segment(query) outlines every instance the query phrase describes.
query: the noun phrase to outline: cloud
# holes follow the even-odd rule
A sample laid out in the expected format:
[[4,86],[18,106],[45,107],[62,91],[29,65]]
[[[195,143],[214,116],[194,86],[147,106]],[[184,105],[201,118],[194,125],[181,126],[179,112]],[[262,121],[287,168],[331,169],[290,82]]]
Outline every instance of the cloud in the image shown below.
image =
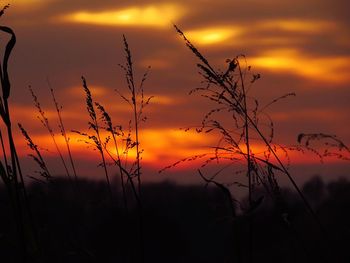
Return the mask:
[[218,26],[214,27],[213,25],[213,27],[190,30],[184,32],[187,38],[188,38],[195,44],[206,45],[221,44],[225,44],[231,39],[235,37],[239,37],[240,32],[241,34],[242,29],[237,27],[222,27]]
[[[121,110],[125,111],[130,110],[130,106],[121,96],[125,97],[127,100],[131,94],[128,94],[129,91],[125,89],[121,91],[114,89],[110,87],[91,85],[87,85],[90,91],[94,100],[98,102],[102,101],[110,106],[114,110]],[[175,105],[181,100],[175,96],[165,95],[166,94],[155,93],[149,94],[149,92],[146,92],[143,94],[145,103],[149,98],[151,104],[162,105]],[[77,86],[73,87],[67,88],[66,95],[70,97],[73,100],[79,100],[84,101],[86,95],[82,87]],[[138,99],[141,99],[141,96],[139,94]],[[120,102],[122,103],[115,103]]]
[[142,27],[147,27],[160,28],[169,27],[172,21],[179,19],[184,14],[183,8],[174,4],[158,4],[160,5],[137,6],[132,6],[122,9],[99,11],[78,11],[62,16],[59,20],[71,23],[75,23],[88,24],[102,26],[119,26]]
[[4,2],[8,3],[15,8],[24,6],[26,7],[34,5],[40,5],[49,4],[57,0],[9,0]]
[[296,19],[272,19],[259,21],[258,28],[263,29],[278,29],[284,31],[296,32],[301,33],[318,33],[323,32],[326,30],[331,30],[336,28],[335,23],[330,21],[316,20],[310,20],[300,19],[294,18]]
[[282,49],[280,50],[276,49],[265,52],[258,56],[250,58],[250,63],[254,65],[255,67],[270,70],[276,72],[286,71],[292,73],[311,79],[314,81],[325,81],[329,82],[340,83],[349,81],[350,77],[348,73],[350,69],[349,63],[350,57],[314,57],[304,54],[297,50],[291,49]]

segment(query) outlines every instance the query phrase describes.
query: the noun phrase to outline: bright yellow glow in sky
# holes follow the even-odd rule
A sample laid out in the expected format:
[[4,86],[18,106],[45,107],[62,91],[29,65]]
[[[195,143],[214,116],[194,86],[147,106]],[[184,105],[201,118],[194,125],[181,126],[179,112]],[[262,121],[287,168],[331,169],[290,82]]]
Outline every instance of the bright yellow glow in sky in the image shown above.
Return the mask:
[[279,29],[287,31],[304,32],[321,32],[324,30],[328,30],[334,27],[334,24],[330,22],[325,21],[313,20],[295,20],[291,19],[293,20],[268,20],[259,22],[259,26],[257,26],[261,28],[274,29]]
[[2,1],[4,5],[8,3],[12,6],[12,5],[16,6],[17,5],[22,5],[37,4],[51,1],[49,0],[9,0],[7,1]]
[[[115,103],[108,103],[106,110],[120,110],[124,111],[126,110],[130,110],[130,106],[125,102],[115,90],[114,88],[102,86],[89,85],[89,89],[94,99],[104,104],[103,102],[111,101]],[[178,98],[173,97],[161,94],[144,94],[144,98],[145,100],[152,96],[150,102],[151,104],[168,105],[176,104],[178,102]],[[85,93],[82,87],[78,86],[69,88],[69,93],[78,99],[85,98]],[[128,96],[122,92],[123,95]],[[121,101],[123,103],[116,103]],[[71,113],[74,114],[74,112]]]
[[[217,138],[213,137],[208,137],[208,134],[199,134],[195,132],[185,132],[177,130],[167,129],[147,129],[142,132],[140,148],[145,150],[142,154],[142,162],[150,164],[158,169],[162,169],[167,166],[171,165],[185,158],[189,158],[198,155],[207,154],[206,157],[200,158],[195,161],[185,162],[180,163],[178,168],[191,166],[195,167],[204,163],[209,158],[214,156],[213,148],[209,148],[209,144],[214,145]],[[100,157],[98,152],[93,150],[93,145],[89,149],[85,143],[81,141],[84,137],[74,133],[69,133],[70,144],[73,156],[82,156],[92,162],[96,162],[96,164],[100,162]],[[35,135],[29,134],[34,142],[39,144],[39,147],[50,150],[48,151],[41,149],[42,154],[44,159],[51,157],[57,157],[56,150],[53,145],[52,140],[49,135],[39,134]],[[319,163],[318,159],[311,155],[303,155],[293,150],[289,155],[294,164],[299,163]],[[18,135],[22,137],[16,139],[18,148],[22,149],[19,153],[23,156],[32,153],[22,136]],[[252,145],[252,149],[258,158],[260,154],[263,159],[263,151],[267,149],[262,145]],[[55,137],[59,147],[64,153],[66,149],[66,145],[62,136],[57,135]],[[135,149],[131,149],[128,154],[128,159],[131,163],[136,157]],[[111,143],[107,149],[112,155],[116,156],[115,148]],[[280,159],[284,160],[284,151]],[[121,150],[120,153],[121,158],[124,158]],[[103,137],[108,134],[103,133]],[[242,145],[242,150],[246,149]],[[232,156],[229,152],[228,156]],[[224,158],[222,161],[225,162]],[[273,158],[271,161],[274,162]]]
[[220,43],[227,41],[231,38],[238,35],[241,31],[240,29],[236,28],[216,27],[218,28],[215,27],[211,28],[207,28],[195,30],[185,31],[185,34],[188,39],[192,42],[196,44],[209,45]]
[[[202,159],[198,159],[199,163],[202,163],[210,157],[214,157],[214,150],[208,146],[212,145],[216,145],[217,138],[208,134],[198,133],[194,131],[185,132],[180,130],[168,129],[147,129],[142,131],[141,136],[141,142],[140,147],[145,150],[142,154],[142,158],[143,162],[150,164],[160,169],[186,158],[190,158],[196,155],[208,154]],[[87,139],[75,133],[69,133],[70,143],[73,153],[78,155],[83,155],[90,160],[98,163],[100,157],[98,152],[93,150],[93,144],[88,149],[83,140]],[[50,151],[42,151],[43,158],[55,156],[56,150],[53,145],[51,137],[45,134],[30,135],[34,142],[40,144],[38,145]],[[19,148],[24,149],[20,154],[27,154],[32,152],[26,145],[23,137],[17,140]],[[262,145],[252,145],[252,149],[258,157],[267,149]],[[61,135],[54,136],[59,147],[64,152],[66,148],[64,139]],[[136,157],[136,149],[132,149],[128,153],[127,158],[131,163]],[[107,148],[112,155],[116,158],[116,151],[114,146],[111,142]],[[180,164],[179,166],[197,165],[198,162]],[[120,158],[125,158],[120,149],[119,149]],[[102,132],[102,139],[109,134]],[[232,153],[227,152],[227,156],[232,156]],[[241,149],[245,149],[244,144]],[[223,150],[221,154],[226,154]]]
[[176,5],[172,4],[167,4],[165,5],[153,5],[142,7],[128,7],[128,8],[111,11],[93,12],[81,11],[69,14],[63,17],[63,20],[66,21],[76,23],[90,24],[104,26],[135,26],[158,27],[170,27],[173,21],[175,21],[180,18],[184,14],[183,9]]
[[296,50],[274,50],[256,57],[250,58],[250,63],[255,66],[277,72],[285,71],[316,80],[334,82],[341,82],[348,81],[350,78],[348,73],[350,69],[350,58],[346,57],[309,57]]
[[[190,157],[196,154],[201,154],[205,152],[211,152],[212,150],[204,146],[215,143],[215,138],[202,133],[199,134],[194,131],[190,131],[186,132],[172,129],[146,129],[141,131],[140,136],[140,147],[146,151],[142,154],[144,162],[156,162],[160,167],[168,165],[181,159]],[[98,153],[93,151],[92,149],[86,149],[87,145],[81,141],[87,139],[75,133],[69,133],[71,147],[73,151],[84,153],[84,155],[91,155],[98,159]],[[50,136],[46,134],[31,134],[29,129],[28,131],[34,142],[54,153],[55,149]],[[66,148],[64,138],[57,133],[56,140],[60,148],[64,150]],[[25,142],[22,136],[17,141],[22,142],[17,145],[22,149],[26,149],[20,154],[26,154],[31,151],[25,146]],[[134,149],[128,153],[128,159],[131,160],[136,157],[136,153]],[[115,147],[111,142],[108,148],[111,153],[115,153]],[[107,132],[102,132],[101,138],[104,138],[109,135]],[[92,132],[90,131],[82,131],[85,132]]]
[[8,0],[6,1],[1,1],[0,6],[1,8],[7,4],[10,4],[10,9],[6,11],[12,13],[19,10],[23,11],[24,10],[31,10],[43,7],[43,6],[47,6],[56,0]]

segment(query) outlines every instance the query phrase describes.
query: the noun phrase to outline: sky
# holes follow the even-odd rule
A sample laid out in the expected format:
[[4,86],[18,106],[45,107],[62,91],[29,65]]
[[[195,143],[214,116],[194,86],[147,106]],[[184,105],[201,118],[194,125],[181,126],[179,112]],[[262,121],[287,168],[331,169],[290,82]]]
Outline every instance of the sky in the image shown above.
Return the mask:
[[[142,161],[145,169],[154,172],[181,159],[197,154],[207,153],[217,142],[217,136],[209,134],[198,134],[192,130],[185,132],[179,128],[197,127],[212,105],[199,95],[189,95],[190,90],[201,86],[201,78],[196,67],[197,61],[174,29],[173,24],[177,25],[191,41],[217,68],[224,69],[226,59],[244,54],[253,71],[262,75],[249,91],[249,96],[257,98],[262,105],[287,93],[296,93],[296,97],[291,97],[270,107],[268,113],[274,121],[275,140],[282,145],[294,145],[298,134],[319,132],[336,135],[350,146],[350,128],[349,124],[350,102],[349,84],[350,78],[350,20],[348,13],[350,2],[343,0],[280,1],[276,0],[220,0],[215,2],[206,0],[151,1],[43,0],[13,0],[0,3],[12,5],[1,19],[1,24],[13,28],[17,37],[17,43],[10,61],[10,76],[12,84],[10,103],[14,123],[21,122],[33,139],[43,150],[43,154],[57,174],[62,172],[50,138],[38,119],[28,87],[31,86],[37,95],[46,114],[57,133],[59,145],[65,147],[56,125],[57,119],[48,88],[48,80],[55,91],[62,108],[63,118],[68,131],[74,130],[87,131],[89,118],[86,110],[84,93],[80,76],[85,76],[95,100],[103,104],[115,122],[126,126],[132,116],[130,108],[117,93],[127,94],[126,82],[119,64],[125,64],[125,58],[122,35],[126,35],[133,57],[136,77],[139,82],[147,68],[151,66],[144,88],[146,96],[155,96],[144,112],[148,119],[140,128],[141,146],[144,150]],[[329,166],[322,165],[315,156],[292,154],[291,162],[305,174],[330,173],[346,175],[350,165],[333,159],[328,161]],[[99,158],[96,152],[86,146],[78,135],[69,132],[73,154],[82,167],[80,172],[84,174],[94,173]],[[35,166],[26,155],[30,152],[20,134],[16,131],[17,145],[28,175],[35,170]],[[169,172],[172,180],[178,173],[187,174],[195,173],[195,163],[185,163]],[[6,38],[2,35],[2,52]]]

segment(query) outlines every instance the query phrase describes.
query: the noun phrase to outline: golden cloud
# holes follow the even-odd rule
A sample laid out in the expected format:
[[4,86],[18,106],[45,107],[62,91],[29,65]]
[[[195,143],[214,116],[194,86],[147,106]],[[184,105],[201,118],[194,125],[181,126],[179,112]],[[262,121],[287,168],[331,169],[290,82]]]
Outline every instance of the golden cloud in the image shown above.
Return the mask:
[[259,68],[270,70],[274,72],[290,72],[300,76],[320,81],[335,82],[335,83],[348,81],[350,77],[348,73],[350,69],[349,65],[350,57],[312,57],[292,49],[281,49],[279,50],[273,50],[266,52],[259,56],[251,58],[249,60],[251,64]]
[[[7,0],[6,2],[2,1],[3,4],[0,4],[0,7],[2,7],[6,4],[9,4],[11,8],[12,9],[8,11],[12,13],[14,12],[15,14],[18,10],[21,13],[30,11],[32,12],[50,4],[56,0]],[[26,21],[28,25],[28,23],[32,23],[34,21]]]
[[164,4],[162,5],[151,5],[142,7],[138,6],[129,7],[124,9],[120,9],[112,11],[91,12],[89,11],[80,11],[65,15],[58,20],[72,23],[89,24],[103,26],[118,26],[151,27],[161,28],[170,26],[173,20],[175,21],[184,15],[184,8],[174,4]]
[[335,27],[335,24],[331,22],[327,21],[319,20],[310,20],[290,19],[280,19],[276,20],[270,20],[260,21],[257,27],[263,29],[278,29],[286,31],[299,32],[305,32],[314,33],[321,32],[325,30],[329,30]]
[[237,36],[242,32],[242,28],[226,27],[208,27],[210,28],[205,28],[186,31],[184,32],[186,36],[191,41],[196,44],[205,45],[210,45],[214,44],[223,43],[226,41],[229,41],[232,37],[236,37]]
[[[88,87],[93,97],[99,97],[97,98],[103,97],[110,92],[114,90],[106,87],[95,85],[88,85]],[[86,95],[82,86],[76,86],[68,89],[68,91],[72,96],[79,97],[83,97]]]
[[[130,110],[130,106],[120,96],[115,90],[115,89],[102,86],[90,85],[89,88],[90,91],[94,100],[97,100],[103,104],[105,104],[101,102],[106,102],[106,107],[112,110],[116,110],[116,111],[120,110],[124,111],[126,110]],[[151,104],[168,105],[172,105],[177,103],[181,99],[179,98],[173,97],[161,94],[144,94],[144,100],[145,100],[152,96],[150,102]],[[77,86],[69,88],[69,93],[75,98],[81,98],[85,102],[85,93],[82,87]],[[118,103],[117,104],[113,102],[117,102],[121,99],[122,103]],[[121,91],[121,95],[127,95],[122,93]]]
[[17,6],[26,5],[39,4],[43,4],[51,1],[53,0],[7,0],[9,1],[5,1],[5,2],[10,4],[11,5]]

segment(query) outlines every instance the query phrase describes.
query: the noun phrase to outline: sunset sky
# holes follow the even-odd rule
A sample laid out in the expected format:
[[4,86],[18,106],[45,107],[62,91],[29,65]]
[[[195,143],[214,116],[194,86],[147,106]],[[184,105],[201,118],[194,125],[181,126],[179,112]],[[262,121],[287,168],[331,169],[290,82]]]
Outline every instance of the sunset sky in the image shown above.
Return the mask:
[[[17,36],[17,43],[10,61],[10,75],[12,83],[11,106],[15,123],[21,122],[37,144],[52,151],[43,155],[53,163],[55,171],[64,171],[54,160],[55,155],[48,134],[36,118],[37,114],[27,87],[31,84],[54,127],[56,118],[47,83],[47,78],[55,90],[59,103],[63,105],[63,116],[67,130],[86,130],[88,119],[80,76],[85,76],[95,99],[106,107],[115,122],[126,123],[132,117],[130,108],[114,90],[127,94],[125,79],[119,65],[125,63],[122,35],[126,34],[133,56],[137,79],[141,80],[143,73],[151,66],[150,73],[145,84],[145,94],[155,96],[145,112],[149,120],[141,128],[141,144],[144,149],[144,166],[157,170],[180,159],[209,151],[207,147],[215,145],[216,138],[207,134],[185,133],[178,129],[199,125],[203,116],[210,108],[210,104],[200,96],[188,94],[190,90],[201,85],[195,58],[186,47],[172,25],[176,23],[215,67],[225,69],[225,59],[244,53],[253,71],[261,74],[262,78],[256,82],[250,91],[250,95],[258,98],[262,105],[286,93],[294,92],[298,95],[273,105],[268,111],[275,123],[275,140],[283,144],[295,144],[298,133],[320,132],[338,135],[348,146],[350,142],[349,114],[350,110],[350,19],[349,14],[350,2],[345,0],[284,0],[221,0],[217,1],[201,0],[156,1],[94,0],[13,0],[0,3],[12,5],[1,19],[1,24],[12,27]],[[292,162],[311,174],[319,173],[325,170],[315,156],[292,155]],[[82,162],[98,160],[97,153],[86,149],[86,145],[79,141],[79,136],[70,133],[73,154]],[[28,151],[23,140],[17,131],[19,151],[27,165],[25,173],[30,174],[35,169],[26,156]],[[333,168],[326,171],[345,176],[350,167],[346,162],[333,162]],[[195,167],[184,165],[181,168],[195,171]],[[5,43],[2,36],[2,48]]]

